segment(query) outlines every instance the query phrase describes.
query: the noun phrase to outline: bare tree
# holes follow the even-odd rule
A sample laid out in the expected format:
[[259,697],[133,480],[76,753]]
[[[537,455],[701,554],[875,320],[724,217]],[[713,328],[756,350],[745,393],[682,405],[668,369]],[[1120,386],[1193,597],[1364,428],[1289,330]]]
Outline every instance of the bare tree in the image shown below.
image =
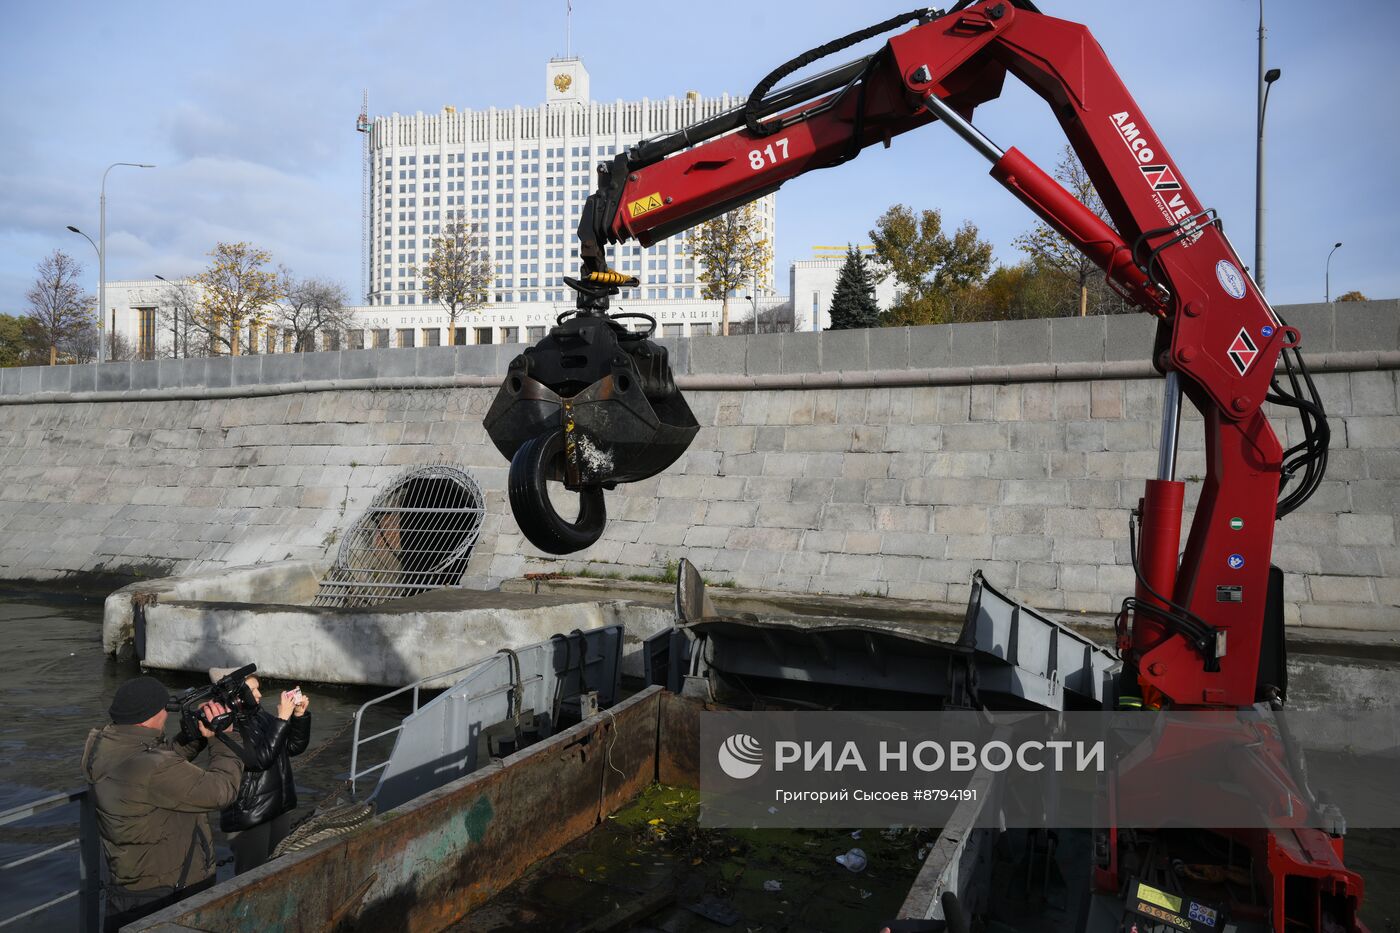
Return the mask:
[[730,335],[742,335],[755,333],[791,333],[795,331],[796,325],[793,302],[789,300],[760,308],[749,320],[730,322]]
[[[1093,282],[1102,276],[1096,265],[1088,256],[1043,222],[1039,222],[1032,230],[1015,238],[1014,243],[1042,267],[1056,272],[1068,279],[1079,289],[1079,316],[1085,316],[1088,310],[1090,290],[1098,291]],[[1111,227],[1112,221],[1093,183],[1072,147],[1066,145],[1053,175],[1078,200]]]
[[56,250],[38,264],[36,281],[27,292],[28,311],[25,320],[25,327],[33,343],[48,348],[49,365],[56,365],[60,350],[71,351],[70,345],[83,329],[93,323],[95,298],[78,283],[83,271],[81,264],[61,250]]
[[271,317],[275,325],[293,334],[294,352],[308,352],[315,349],[315,334],[328,332],[341,333],[353,324],[353,314],[346,306],[349,294],[342,285],[328,280],[315,278],[298,278],[285,267],[280,270],[280,289],[282,297]]
[[62,350],[63,361],[71,363],[90,363],[96,361],[99,342],[106,340],[106,362],[126,362],[144,358],[129,338],[120,332],[109,332],[104,336],[98,329],[94,320],[87,323],[77,331],[66,341]]
[[427,255],[423,266],[414,271],[421,276],[425,300],[440,303],[448,315],[449,343],[455,342],[457,318],[465,312],[477,309],[486,303],[492,280],[492,269],[488,242],[477,225],[455,221],[443,226],[443,233],[433,238],[431,254]]
[[170,357],[177,358],[208,354],[207,337],[193,324],[199,312],[200,298],[198,286],[187,280],[164,280],[166,284],[159,294],[156,309],[158,326],[171,334]]

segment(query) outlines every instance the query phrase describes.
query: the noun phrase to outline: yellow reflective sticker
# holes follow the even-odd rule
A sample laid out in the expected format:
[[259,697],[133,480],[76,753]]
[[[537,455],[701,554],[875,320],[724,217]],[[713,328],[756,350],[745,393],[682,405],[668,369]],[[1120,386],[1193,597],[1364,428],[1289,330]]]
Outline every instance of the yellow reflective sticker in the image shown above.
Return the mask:
[[1181,898],[1139,882],[1137,894],[1139,899],[1153,903],[1172,911],[1180,913],[1182,902]]
[[663,206],[663,201],[660,194],[656,192],[628,203],[629,218],[634,218],[655,210]]

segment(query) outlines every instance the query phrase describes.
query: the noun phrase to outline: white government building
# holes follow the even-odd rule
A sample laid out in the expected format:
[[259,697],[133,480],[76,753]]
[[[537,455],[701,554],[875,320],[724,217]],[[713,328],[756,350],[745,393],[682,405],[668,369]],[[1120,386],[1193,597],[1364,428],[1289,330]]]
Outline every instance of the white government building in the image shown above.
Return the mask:
[[[318,339],[318,347],[422,346],[455,343],[512,343],[537,340],[560,313],[573,308],[573,296],[561,279],[578,271],[576,225],[583,203],[596,187],[595,166],[640,140],[672,132],[742,104],[743,97],[704,97],[692,91],[679,98],[605,103],[589,99],[589,74],[579,58],[550,59],[545,72],[545,102],[537,106],[473,111],[445,107],[437,114],[375,116],[368,126],[370,174],[368,281],[351,290],[364,290],[367,303],[351,309],[360,328]],[[611,247],[611,266],[637,276],[642,284],[616,298],[613,307],[649,313],[658,319],[658,336],[695,336],[720,333],[721,302],[701,299],[696,264],[679,235],[644,249],[632,242]],[[455,333],[448,333],[448,316],[441,306],[425,300],[415,268],[426,261],[434,235],[453,219],[478,224],[490,241],[495,278],[488,305],[457,318]],[[152,280],[108,282],[104,326],[116,328],[140,356],[160,355],[171,341],[157,311],[166,283]],[[772,263],[753,288],[743,289],[730,299],[731,323],[785,301],[775,294]],[[771,194],[757,202],[764,230],[771,243],[775,229],[775,200]],[[282,348],[283,338],[262,334],[259,349]],[[797,327],[811,326],[799,312]]]
[[[376,116],[369,127],[372,174],[369,214],[370,245],[368,303],[375,306],[424,304],[420,281],[413,273],[444,223],[456,220],[476,225],[490,241],[495,275],[493,303],[572,302],[560,278],[578,270],[575,230],[583,202],[596,188],[596,167],[642,139],[673,132],[744,103],[741,97],[705,98],[693,91],[680,98],[604,103],[589,99],[589,74],[577,57],[549,60],[545,74],[545,102],[535,107],[462,112],[447,106],[438,114]],[[695,264],[679,235],[644,249],[633,243],[611,247],[610,265],[641,278],[642,286],[623,298],[694,299],[699,295]],[[765,232],[771,243],[774,231],[774,198],[768,195],[757,203]],[[759,279],[760,295],[773,292],[772,265]]]
[[[707,99],[692,91],[681,98],[605,103],[589,99],[589,75],[579,58],[550,59],[545,74],[545,102],[536,107],[461,111],[445,106],[440,113],[379,116],[369,123],[370,185],[367,303],[350,309],[356,325],[344,334],[318,336],[317,349],[532,342],[542,337],[557,316],[574,305],[561,277],[578,271],[575,225],[585,199],[595,189],[595,166],[642,139],[669,133],[742,104],[743,98],[726,95]],[[613,307],[650,314],[658,320],[658,337],[704,336],[720,333],[721,302],[701,299],[696,266],[681,234],[644,249],[632,242],[611,247],[613,268],[636,275],[642,284],[618,297]],[[479,224],[490,238],[495,279],[488,304],[459,316],[453,334],[443,307],[425,299],[414,269],[427,259],[433,236],[454,219]],[[139,356],[161,355],[171,344],[169,325],[158,312],[167,283],[150,280],[108,282],[104,325],[121,333]],[[796,330],[819,330],[829,326],[829,305],[843,256],[817,254],[817,258],[792,262],[788,282]],[[731,322],[743,322],[787,299],[776,294],[772,264],[752,287],[730,298]],[[772,241],[775,229],[774,196],[757,201],[766,236]],[[262,353],[287,349],[287,335],[262,332],[258,341]],[[880,306],[889,307],[894,288],[886,279],[876,287]]]

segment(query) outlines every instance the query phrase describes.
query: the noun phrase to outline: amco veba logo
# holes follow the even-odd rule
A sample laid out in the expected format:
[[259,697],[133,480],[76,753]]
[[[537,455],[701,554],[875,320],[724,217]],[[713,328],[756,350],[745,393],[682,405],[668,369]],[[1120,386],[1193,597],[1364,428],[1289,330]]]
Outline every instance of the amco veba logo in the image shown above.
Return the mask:
[[760,770],[763,762],[763,751],[760,742],[750,735],[739,733],[731,736],[723,742],[718,751],[718,762],[723,772],[731,778],[739,780],[750,778]]

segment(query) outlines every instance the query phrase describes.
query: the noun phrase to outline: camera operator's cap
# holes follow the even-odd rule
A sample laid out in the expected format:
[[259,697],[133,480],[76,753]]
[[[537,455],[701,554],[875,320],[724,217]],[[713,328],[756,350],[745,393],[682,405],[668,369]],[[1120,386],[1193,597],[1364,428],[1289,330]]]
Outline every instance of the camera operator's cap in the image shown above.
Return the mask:
[[127,681],[116,690],[113,701],[108,711],[113,724],[128,725],[142,723],[166,708],[170,693],[160,681],[148,674]]
[[229,675],[233,674],[241,668],[238,667],[212,667],[208,669],[208,673],[211,683],[216,683]]

